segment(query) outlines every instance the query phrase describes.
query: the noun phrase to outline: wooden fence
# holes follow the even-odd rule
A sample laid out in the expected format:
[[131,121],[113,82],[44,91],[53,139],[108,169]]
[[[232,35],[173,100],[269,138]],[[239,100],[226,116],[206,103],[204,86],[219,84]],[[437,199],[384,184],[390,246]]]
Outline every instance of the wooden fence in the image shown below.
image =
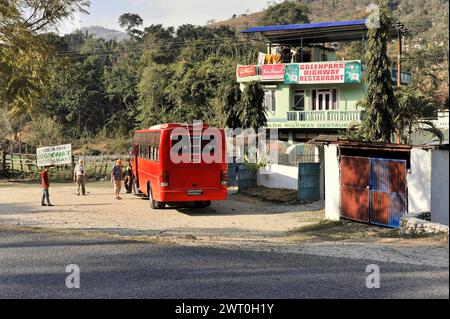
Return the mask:
[[[129,158],[129,155],[116,155],[94,156],[75,155],[71,165],[56,166],[51,168],[54,177],[61,179],[71,179],[72,177],[74,167],[78,162],[79,159],[85,160],[84,161],[87,173],[89,178],[97,179],[107,177],[108,178],[115,160],[119,158],[125,160]],[[4,151],[0,151],[0,176],[7,177],[16,177],[37,178],[41,168],[37,167],[36,154],[15,153],[11,153]]]

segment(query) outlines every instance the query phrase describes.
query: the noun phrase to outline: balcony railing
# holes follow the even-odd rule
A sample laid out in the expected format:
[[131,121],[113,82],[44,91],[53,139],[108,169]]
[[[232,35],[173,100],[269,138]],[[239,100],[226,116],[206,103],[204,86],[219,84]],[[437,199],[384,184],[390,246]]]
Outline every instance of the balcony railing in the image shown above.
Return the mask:
[[356,121],[358,122],[362,120],[362,111],[338,111],[333,110],[329,111],[293,111],[287,112],[287,121],[291,121],[295,122],[297,121],[301,122],[305,121],[312,122],[349,122]]

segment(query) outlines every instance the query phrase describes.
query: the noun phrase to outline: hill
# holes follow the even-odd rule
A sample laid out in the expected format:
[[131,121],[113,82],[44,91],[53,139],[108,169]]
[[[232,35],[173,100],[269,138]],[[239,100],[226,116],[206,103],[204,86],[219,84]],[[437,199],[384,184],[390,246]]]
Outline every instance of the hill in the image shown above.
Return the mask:
[[86,33],[93,35],[96,38],[101,38],[108,41],[111,40],[115,39],[118,41],[120,41],[128,39],[128,35],[125,33],[120,31],[99,26],[92,26],[88,27],[84,27],[80,29],[81,32]]
[[[448,33],[449,27],[448,20],[449,0],[392,0],[393,17],[398,17],[408,28],[411,32],[411,37],[421,45],[434,44],[448,43]],[[321,22],[358,19],[367,17],[366,9],[368,5],[374,2],[373,0],[297,0],[297,2],[306,5],[310,12],[309,16],[310,22]],[[223,25],[232,27],[239,31],[251,27],[260,25],[259,21],[264,16],[264,11],[247,14],[236,14],[229,20],[214,22],[208,25],[214,27]],[[443,29],[445,32],[438,31]]]

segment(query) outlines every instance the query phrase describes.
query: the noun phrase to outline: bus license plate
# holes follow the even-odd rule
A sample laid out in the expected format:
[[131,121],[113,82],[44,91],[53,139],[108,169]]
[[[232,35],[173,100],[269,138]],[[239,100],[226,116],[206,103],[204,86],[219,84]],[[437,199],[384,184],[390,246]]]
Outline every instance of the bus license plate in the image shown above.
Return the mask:
[[203,191],[195,190],[191,190],[193,191],[188,191],[188,196],[201,196],[203,195]]

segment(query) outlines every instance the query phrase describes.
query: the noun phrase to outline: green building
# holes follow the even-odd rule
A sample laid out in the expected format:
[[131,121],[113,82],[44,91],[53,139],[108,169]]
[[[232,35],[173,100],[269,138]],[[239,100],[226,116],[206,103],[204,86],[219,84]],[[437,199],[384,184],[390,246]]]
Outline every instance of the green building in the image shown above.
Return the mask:
[[[251,81],[260,81],[265,91],[265,104],[268,116],[268,128],[279,128],[279,139],[292,143],[305,142],[321,134],[338,134],[352,125],[360,123],[363,117],[363,110],[357,107],[357,103],[364,97],[366,87],[363,77],[363,52],[353,60],[337,60],[335,47],[341,42],[358,41],[364,42],[368,31],[365,20],[346,21],[265,27],[257,27],[242,31],[246,35],[256,34],[263,37],[267,43],[267,53],[260,53],[255,65],[238,65],[236,72],[237,80],[243,88],[245,83]],[[402,73],[402,83],[410,82],[410,75]],[[397,82],[396,76],[397,72],[393,70],[393,81]],[[392,37],[402,33],[392,30]],[[400,36],[398,41],[401,48]]]

